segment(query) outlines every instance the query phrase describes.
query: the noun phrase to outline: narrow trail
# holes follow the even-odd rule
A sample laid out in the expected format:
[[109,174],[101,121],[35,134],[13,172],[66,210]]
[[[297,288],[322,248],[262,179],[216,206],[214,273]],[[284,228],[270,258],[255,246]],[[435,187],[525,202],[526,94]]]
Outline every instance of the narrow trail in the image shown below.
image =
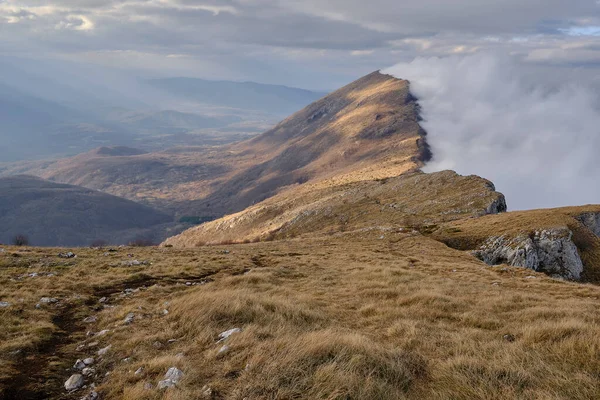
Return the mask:
[[52,318],[52,322],[57,328],[48,339],[39,344],[36,350],[22,355],[19,364],[19,373],[5,383],[6,387],[2,400],[64,400],[79,399],[83,395],[81,391],[74,393],[66,393],[63,384],[73,371],[69,371],[76,359],[82,357],[73,348],[77,342],[85,340],[86,326],[76,316],[82,307],[86,307],[86,312],[93,311],[99,299],[121,293],[126,289],[137,289],[158,284],[167,286],[184,285],[189,282],[194,283],[207,283],[213,280],[209,278],[219,271],[210,271],[201,275],[159,276],[143,275],[107,286],[92,288],[91,293],[85,304],[78,309],[72,303],[65,303],[56,309],[57,313]]
[[70,360],[69,354],[64,352],[67,346],[75,342],[78,338],[77,333],[83,331],[83,327],[77,324],[74,317],[75,311],[71,304],[65,304],[58,308],[58,312],[52,319],[52,323],[58,328],[49,338],[38,346],[37,352],[24,355],[19,365],[20,373],[12,378],[8,383],[3,397],[7,400],[32,400],[59,399],[66,398],[61,378],[64,374],[64,360]]

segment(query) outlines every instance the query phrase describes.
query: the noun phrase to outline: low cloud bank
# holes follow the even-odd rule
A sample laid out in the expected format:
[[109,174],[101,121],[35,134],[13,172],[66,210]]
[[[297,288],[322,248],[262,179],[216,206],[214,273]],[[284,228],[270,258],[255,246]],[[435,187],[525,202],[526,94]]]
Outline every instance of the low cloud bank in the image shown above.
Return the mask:
[[512,57],[493,54],[480,54],[471,56],[444,58],[419,58],[409,63],[398,64],[382,72],[411,81],[411,89],[422,106],[423,126],[428,132],[434,158],[424,169],[428,172],[451,169],[463,174],[477,174],[493,181],[497,189],[506,195],[511,210],[600,203],[600,115],[597,92],[578,83],[564,81],[562,76],[535,76]]

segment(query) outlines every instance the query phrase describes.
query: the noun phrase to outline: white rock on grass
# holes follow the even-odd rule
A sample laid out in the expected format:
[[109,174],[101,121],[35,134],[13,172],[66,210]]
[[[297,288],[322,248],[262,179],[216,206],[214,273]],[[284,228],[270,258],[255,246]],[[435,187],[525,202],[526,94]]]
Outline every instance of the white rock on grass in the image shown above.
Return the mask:
[[57,303],[59,299],[47,297],[43,297],[40,299],[40,303],[48,304],[53,303]]
[[86,364],[80,359],[78,359],[75,363],[73,367],[73,368],[77,370],[81,370],[85,368],[86,366]]
[[96,353],[100,356],[107,354],[110,349],[111,349],[112,345],[108,345],[107,347],[101,349]]
[[83,375],[89,377],[95,374],[95,369],[90,367],[87,367],[83,369],[82,372]]
[[85,323],[93,323],[97,322],[97,317],[95,316],[91,316],[86,318],[82,321]]
[[99,394],[95,391],[91,391],[89,394],[81,398],[81,400],[95,400],[99,399]]
[[92,357],[88,358],[87,358],[83,360],[83,363],[87,366],[94,364],[95,361],[94,358],[90,358]]
[[9,302],[1,301],[0,304],[0,308],[5,308],[10,306],[11,304]]
[[80,374],[73,374],[64,384],[65,389],[68,391],[72,391],[76,390],[80,388],[84,385],[84,379],[82,375]]
[[144,370],[143,367],[141,367],[137,369],[134,373],[134,375],[138,375],[142,374]]
[[242,331],[241,328],[235,328],[228,330],[219,334],[219,340],[217,343],[224,341],[230,337],[232,335],[236,333],[240,333]]
[[230,347],[227,345],[223,345],[219,350],[217,354],[222,354],[227,352],[228,350],[229,352]]
[[128,313],[125,319],[124,318],[124,323],[126,324],[130,324],[134,321],[135,317],[135,314],[133,313]]
[[159,389],[163,389],[171,387],[176,386],[179,381],[183,378],[184,374],[182,371],[175,367],[171,367],[165,375],[163,380],[159,381],[158,386]]

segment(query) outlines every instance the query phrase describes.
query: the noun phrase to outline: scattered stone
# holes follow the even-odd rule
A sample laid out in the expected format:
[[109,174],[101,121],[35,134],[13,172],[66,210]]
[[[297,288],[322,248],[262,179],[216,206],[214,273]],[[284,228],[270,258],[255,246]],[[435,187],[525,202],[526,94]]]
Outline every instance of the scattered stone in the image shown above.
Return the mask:
[[102,330],[95,335],[98,336],[102,336],[108,333],[109,332],[111,331],[107,329],[103,329],[105,330]]
[[514,342],[516,339],[514,335],[510,334],[505,334],[503,337],[504,340],[508,342]]
[[151,264],[147,261],[131,260],[126,260],[128,261],[123,261],[122,260],[121,265],[126,266],[134,266],[149,265]]
[[163,380],[159,381],[158,386],[159,389],[165,389],[174,386],[183,378],[184,374],[182,371],[175,367],[171,367],[165,375]]
[[169,313],[170,312],[166,309],[163,310],[163,315],[168,315]]
[[538,277],[534,276],[526,276],[525,279],[535,279]]
[[494,286],[498,286],[499,284],[499,282],[493,282],[492,285]]
[[177,339],[169,339],[167,343],[170,344],[177,342]]
[[37,303],[35,306],[36,309],[41,309],[41,307],[42,307],[40,303]]
[[206,385],[204,385],[201,390],[203,396],[208,398],[212,396],[213,393],[212,388]]
[[236,333],[240,333],[242,331],[241,328],[235,328],[228,330],[219,334],[219,340],[217,343],[224,341],[230,337],[232,335]]
[[99,394],[95,391],[91,391],[89,394],[81,398],[81,400],[95,400],[99,399]]
[[149,390],[153,389],[153,385],[151,383],[147,382],[144,384],[144,388],[145,390]]
[[0,304],[0,308],[5,308],[10,306],[11,304],[9,302],[1,301]]
[[99,342],[95,341],[94,342],[90,342],[88,345],[88,347],[95,347],[99,345]]
[[219,350],[217,354],[221,354],[226,352],[231,348],[227,345],[223,345]]
[[43,297],[40,299],[40,303],[48,304],[52,303],[57,303],[59,299],[47,297]]
[[163,345],[160,341],[155,341],[153,344],[154,347],[158,349],[160,349],[164,346]]
[[84,385],[84,379],[82,375],[80,374],[73,374],[64,384],[65,389],[68,391],[72,391],[76,390],[80,388]]
[[82,360],[78,359],[75,363],[73,367],[73,368],[77,370],[81,370],[85,368],[86,366],[86,365]]
[[124,323],[126,324],[130,324],[134,321],[135,317],[135,314],[133,313],[128,313],[125,319],[124,318]]
[[81,350],[85,349],[86,345],[84,344],[80,344],[82,345],[78,345],[76,349],[76,351],[83,351]]
[[188,282],[190,281],[186,282],[186,286],[192,286],[192,282]]
[[103,297],[99,299],[99,303],[105,303],[109,300],[108,299],[107,297]]
[[112,347],[112,345],[108,345],[107,347],[101,349],[96,353],[100,356],[102,356],[108,353],[108,352]]
[[185,357],[185,354],[183,353],[177,353],[176,356],[177,358],[181,358],[180,359]]
[[91,316],[86,318],[82,321],[85,323],[93,323],[97,322],[97,317],[95,316]]
[[131,360],[131,358],[129,357],[127,357],[123,359],[120,361],[124,363],[129,363]]
[[68,252],[66,253],[59,253],[58,256],[60,258],[73,258],[78,257],[72,252]]
[[89,377],[95,374],[95,369],[90,367],[87,367],[83,369],[82,372],[83,375]]
[[28,275],[30,278],[34,278],[38,276],[40,274],[33,272],[35,273],[31,273]]
[[134,375],[138,375],[142,374],[144,370],[143,367],[141,367],[137,369],[134,373]]
[[83,360],[83,362],[86,366],[93,365],[95,361],[94,358],[87,358]]

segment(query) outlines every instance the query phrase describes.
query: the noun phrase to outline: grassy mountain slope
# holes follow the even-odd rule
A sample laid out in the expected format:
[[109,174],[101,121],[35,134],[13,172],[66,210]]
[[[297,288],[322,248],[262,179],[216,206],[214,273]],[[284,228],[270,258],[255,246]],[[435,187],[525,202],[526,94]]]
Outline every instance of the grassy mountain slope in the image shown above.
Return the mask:
[[168,239],[164,244],[179,247],[187,247],[224,242],[237,242],[279,239],[327,232],[331,233],[363,229],[403,227],[409,229],[462,218],[472,217],[505,210],[504,196],[496,191],[490,181],[474,176],[462,177],[451,171],[445,171],[428,175],[421,172],[406,173],[397,177],[353,182],[344,184],[330,184],[327,180],[291,188],[241,212],[192,228],[177,236]]
[[[7,248],[0,255],[0,299],[12,305],[0,309],[0,392],[7,398],[24,398],[25,393],[48,399],[80,399],[90,388],[67,394],[61,384],[73,373],[74,360],[95,357],[94,371],[85,383],[95,383],[102,399],[311,399],[320,398],[343,399],[592,399],[600,396],[597,376],[600,320],[599,287],[559,281],[521,268],[487,266],[471,256],[416,233],[393,230],[376,230],[271,242],[186,249],[123,249],[104,257],[103,250],[77,249],[78,258],[67,260],[56,258],[57,250]],[[177,367],[185,374],[176,387],[160,391],[156,386],[170,367]],[[237,327],[243,331],[218,344],[219,333]],[[34,308],[42,295],[57,298],[59,303]],[[128,254],[150,265],[127,266]],[[129,312],[135,316],[130,324],[123,322]],[[98,356],[96,351],[110,345],[105,355]],[[96,316],[97,322],[83,323],[88,316]]]
[[238,211],[276,194],[286,186],[332,178],[328,183],[337,185],[361,180],[390,177],[418,168],[429,156],[423,131],[418,124],[418,105],[409,92],[408,82],[376,72],[360,79],[312,104],[283,121],[273,129],[254,139],[229,146],[170,150],[129,157],[106,157],[92,153],[58,161],[6,168],[4,174],[27,173],[60,182],[84,186],[177,212],[181,215],[193,215],[203,217],[218,217],[224,214]]
[[17,176],[9,178],[0,178],[0,242],[8,243],[15,234],[24,234],[29,237],[32,244],[44,246],[55,245],[88,245],[94,240],[101,239],[111,243],[124,243],[139,236],[147,236],[159,240],[165,233],[166,224],[172,223],[172,217],[143,205],[103,193],[75,186],[54,183],[28,176]]

